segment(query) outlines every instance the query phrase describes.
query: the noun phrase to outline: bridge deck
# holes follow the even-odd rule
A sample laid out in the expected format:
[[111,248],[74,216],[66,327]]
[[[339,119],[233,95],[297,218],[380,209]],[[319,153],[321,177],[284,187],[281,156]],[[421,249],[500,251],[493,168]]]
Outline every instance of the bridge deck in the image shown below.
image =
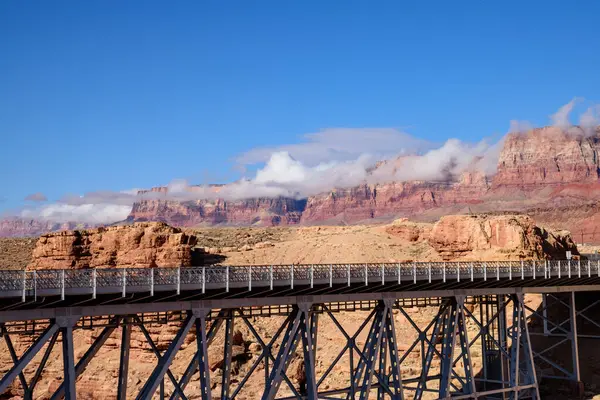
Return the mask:
[[105,315],[110,313],[170,311],[194,308],[224,308],[286,304],[296,304],[303,301],[320,302],[361,301],[388,298],[408,298],[521,293],[545,293],[567,291],[600,290],[600,261],[552,261],[367,264],[317,265],[193,267],[181,268],[51,270],[29,271],[0,271],[0,321],[46,318],[51,318],[62,312],[73,312],[82,315]]

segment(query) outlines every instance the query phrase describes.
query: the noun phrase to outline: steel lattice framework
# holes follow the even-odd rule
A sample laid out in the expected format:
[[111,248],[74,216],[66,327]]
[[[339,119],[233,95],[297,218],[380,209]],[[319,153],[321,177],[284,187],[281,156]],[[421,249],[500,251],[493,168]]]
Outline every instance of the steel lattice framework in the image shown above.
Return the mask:
[[[208,349],[218,333],[223,335],[223,372],[219,379],[221,399],[236,399],[258,372],[264,374],[264,389],[259,398],[266,399],[421,399],[430,396],[440,399],[540,399],[539,379],[567,379],[580,385],[577,320],[585,319],[600,329],[600,324],[586,314],[596,301],[577,311],[575,293],[600,290],[600,263],[587,261],[497,262],[270,266],[34,271],[0,271],[0,331],[14,364],[0,379],[0,394],[16,381],[31,400],[54,345],[61,337],[64,380],[51,399],[76,399],[76,381],[112,334],[120,333],[120,356],[116,399],[132,397],[127,387],[132,329],[140,329],[157,361],[155,367],[135,399],[186,399],[192,394],[210,400],[213,380],[209,366]],[[231,365],[235,323],[245,325],[262,350],[245,374],[232,379]],[[322,319],[329,319],[339,332],[339,352],[322,373],[317,373],[319,326]],[[165,322],[177,315],[181,327],[165,351],[160,350],[147,330],[147,323]],[[72,331],[87,327],[103,328],[93,343],[78,361],[74,356]],[[196,350],[183,374],[175,375],[171,365],[188,335],[194,333]],[[262,337],[252,322],[255,316],[268,317],[274,315],[286,316],[285,322],[270,338]],[[357,332],[349,331],[337,315],[339,311],[369,310]],[[400,314],[417,335],[409,347],[400,349],[395,314]],[[408,309],[417,306],[437,306],[437,311],[426,326],[418,326]],[[325,385],[333,370],[347,369],[347,385],[334,388]],[[23,354],[17,355],[12,340],[16,335],[34,335],[33,343]],[[287,374],[292,360],[301,358],[305,379],[294,383]],[[553,347],[569,345],[573,356],[570,365],[551,357]],[[541,309],[532,309],[524,300],[524,293],[542,293],[544,301]],[[401,368],[415,349],[419,349],[420,371],[405,370]],[[24,370],[38,353],[43,355],[33,375],[28,377]],[[539,349],[531,339],[539,335],[555,342]],[[481,356],[481,368],[474,370],[473,352]],[[563,309],[563,313],[548,313],[550,307]],[[196,373],[200,383],[189,384]],[[529,332],[535,324],[544,328]],[[364,343],[357,339],[365,335]]]

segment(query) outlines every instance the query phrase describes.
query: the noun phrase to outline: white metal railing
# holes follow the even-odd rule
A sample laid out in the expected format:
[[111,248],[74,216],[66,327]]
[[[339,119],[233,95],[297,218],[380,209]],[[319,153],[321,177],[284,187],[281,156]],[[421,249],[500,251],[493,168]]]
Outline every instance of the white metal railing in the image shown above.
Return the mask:
[[179,293],[183,290],[221,290],[228,292],[233,288],[244,288],[248,290],[267,287],[272,290],[277,287],[286,286],[293,289],[295,284],[313,287],[317,285],[332,285],[415,284],[420,281],[430,282],[467,281],[481,280],[486,281],[505,279],[509,280],[600,277],[600,260],[553,260],[547,261],[430,262],[359,264],[224,266],[191,267],[79,269],[25,271],[21,270],[0,270],[0,297],[13,297],[19,294],[23,299],[40,294],[56,294],[64,298],[68,294],[91,294],[94,298],[100,293],[121,293],[123,297],[130,293],[145,291],[153,295],[157,291],[171,290]]

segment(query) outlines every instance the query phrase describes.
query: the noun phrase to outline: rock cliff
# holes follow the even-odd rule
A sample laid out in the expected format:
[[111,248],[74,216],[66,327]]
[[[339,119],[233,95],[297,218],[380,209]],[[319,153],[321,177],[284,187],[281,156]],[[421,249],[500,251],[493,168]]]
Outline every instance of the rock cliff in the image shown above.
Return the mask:
[[499,157],[498,168],[492,184],[493,188],[509,186],[529,187],[578,183],[597,184],[600,177],[600,162],[598,156],[600,148],[600,135],[588,136],[579,128],[574,127],[567,131],[554,127],[547,127],[532,130],[525,134],[519,133],[513,133],[506,136],[503,149]]
[[569,232],[551,232],[537,226],[532,218],[524,215],[504,215],[496,216],[474,215],[452,215],[441,218],[433,227],[428,238],[428,243],[446,260],[464,259],[485,260],[546,259],[558,258],[564,260],[567,251],[571,251],[573,255],[579,255],[577,248],[572,240]]
[[296,224],[300,222],[300,217],[307,201],[280,197],[278,198],[259,198],[231,201],[227,201],[220,199],[214,200],[201,200],[181,202],[166,200],[142,200],[134,204],[127,220],[128,222],[141,221],[159,221],[178,226],[217,225],[221,224],[232,225],[262,225],[271,226]]
[[121,268],[132,267],[161,267],[190,266],[192,261],[192,253],[191,249],[196,243],[196,237],[182,232],[180,229],[169,226],[163,223],[151,222],[153,223],[137,223],[131,226],[118,226],[80,231],[70,231],[46,234],[40,237],[33,251],[29,269],[60,269],[68,267],[74,268],[115,267]]
[[[300,200],[288,198],[255,198],[233,201],[219,200],[171,201],[166,195],[164,199],[143,199],[135,203],[126,222],[159,221],[182,227],[207,225],[250,225],[265,226],[332,223],[336,224],[391,220],[396,218],[428,215],[429,221],[448,213],[507,211],[525,212],[537,218],[536,210],[551,207],[558,212],[560,226],[575,232],[579,230],[583,220],[571,217],[580,205],[590,208],[589,204],[600,197],[600,128],[592,135],[586,135],[579,127],[572,127],[567,132],[554,127],[545,127],[522,133],[511,133],[506,136],[499,157],[497,172],[494,176],[485,176],[482,172],[472,169],[459,176],[448,175],[443,181],[419,181],[364,184],[350,188],[339,188]],[[37,235],[43,232],[75,228],[70,224],[62,225],[38,221],[14,219],[0,221],[0,236],[16,236]],[[373,175],[380,168],[402,168],[403,156],[395,160],[379,163],[370,170]],[[139,194],[151,192],[167,193],[167,187],[157,187]],[[551,214],[545,211],[540,216],[545,224],[556,225],[547,219]],[[212,185],[212,190],[217,194],[223,186]]]

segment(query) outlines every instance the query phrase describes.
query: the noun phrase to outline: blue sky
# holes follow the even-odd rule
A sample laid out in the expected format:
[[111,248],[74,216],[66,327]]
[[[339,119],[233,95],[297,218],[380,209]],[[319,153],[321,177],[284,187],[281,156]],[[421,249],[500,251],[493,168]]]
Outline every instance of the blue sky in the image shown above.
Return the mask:
[[427,141],[442,142],[451,137],[473,143],[486,136],[497,137],[507,131],[511,119],[528,120],[537,125],[546,124],[551,113],[576,96],[597,102],[600,85],[599,25],[600,1],[463,1],[459,2],[315,1],[11,1],[0,1],[0,211],[22,207],[26,196],[39,192],[54,201],[67,193],[151,187],[182,177],[192,183],[229,181],[241,177],[235,161],[257,148],[273,148],[305,142],[304,135],[332,128],[394,128]]

